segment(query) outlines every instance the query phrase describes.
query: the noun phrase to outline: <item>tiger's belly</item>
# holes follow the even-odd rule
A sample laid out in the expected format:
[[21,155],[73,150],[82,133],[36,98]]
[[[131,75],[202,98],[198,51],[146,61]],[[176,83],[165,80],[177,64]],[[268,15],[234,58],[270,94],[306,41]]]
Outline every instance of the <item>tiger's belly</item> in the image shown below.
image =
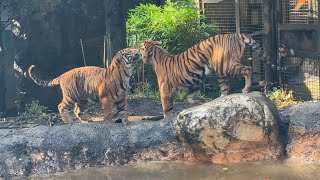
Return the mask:
[[183,80],[182,79],[181,85],[176,89],[173,90],[177,92],[174,94],[176,94],[182,91],[189,90],[191,88],[200,86],[200,85],[206,81],[208,74],[209,76],[212,72],[212,70],[207,66],[205,66],[204,69],[203,69],[196,71],[192,72],[194,73],[191,77],[191,75]]

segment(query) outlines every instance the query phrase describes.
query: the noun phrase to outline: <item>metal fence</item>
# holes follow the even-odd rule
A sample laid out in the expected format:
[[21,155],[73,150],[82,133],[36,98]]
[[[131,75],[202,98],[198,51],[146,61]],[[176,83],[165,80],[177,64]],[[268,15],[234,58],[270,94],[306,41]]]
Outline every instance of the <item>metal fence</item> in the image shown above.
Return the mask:
[[281,18],[279,24],[279,41],[295,49],[298,53],[296,57],[286,57],[280,59],[280,65],[282,68],[279,74],[280,81],[283,87],[288,89],[292,89],[297,100],[318,100],[320,96],[319,73],[319,44],[318,46],[319,31],[320,27],[318,17],[318,0],[308,0],[305,5],[303,5],[299,11],[293,10],[299,0],[280,0],[279,7]]
[[[263,27],[263,0],[250,1],[244,0],[239,1],[231,0],[224,0],[217,3],[203,3],[204,14],[206,17],[207,23],[213,23],[219,27],[221,33],[236,33],[238,28],[239,33],[251,34],[257,32],[262,31]],[[244,54],[242,58],[242,63],[248,66],[252,66],[253,70],[253,81],[258,82],[261,80],[264,80],[264,64],[260,61],[257,53],[253,52],[250,48],[246,48]],[[231,85],[233,89],[237,89],[242,88],[244,84],[243,79],[236,78],[231,80]],[[263,49],[262,44],[262,35],[256,35],[252,37],[261,44],[261,48]],[[249,57],[253,59],[249,61]]]
[[[273,23],[276,23],[276,37],[278,45],[283,44],[297,52],[294,57],[278,57],[277,61],[277,79],[273,79],[281,84],[280,85],[288,90],[292,89],[297,100],[312,100],[320,98],[319,71],[319,51],[320,47],[318,39],[320,38],[320,29],[318,15],[319,9],[317,0],[310,0],[297,11],[294,8],[299,0],[273,0],[275,10],[277,10],[277,17]],[[264,18],[263,14],[264,4],[263,0],[225,0],[215,3],[203,3],[204,13],[208,21],[213,23],[220,27],[221,33],[232,33],[239,32],[247,34],[257,33],[253,38],[260,43],[263,49],[263,35],[255,32],[262,32],[264,25]],[[264,65],[259,59],[258,55],[247,48],[242,59],[243,64],[253,66],[253,80],[257,82],[265,79]],[[242,87],[243,83],[234,83],[240,81],[233,81],[233,86],[237,88]],[[248,57],[252,57],[252,61],[248,61]]]

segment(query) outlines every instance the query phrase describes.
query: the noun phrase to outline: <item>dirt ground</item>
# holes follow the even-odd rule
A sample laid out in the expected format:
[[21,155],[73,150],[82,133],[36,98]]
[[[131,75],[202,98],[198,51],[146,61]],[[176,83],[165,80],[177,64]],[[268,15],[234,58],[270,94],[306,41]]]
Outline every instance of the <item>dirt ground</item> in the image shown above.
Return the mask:
[[[10,129],[29,128],[41,125],[46,125],[51,126],[56,125],[60,125],[64,124],[60,117],[58,113],[52,112],[54,113],[38,114],[39,115],[33,114],[22,114],[17,117],[12,117],[0,118],[0,129]],[[145,120],[160,120],[162,115],[161,103],[158,99],[152,98],[136,98],[134,99],[128,99],[128,107],[129,119],[130,121]],[[99,103],[89,102],[82,116],[84,120],[98,121],[103,119],[101,108]],[[190,104],[181,102],[174,102],[174,108],[173,113],[178,113],[185,109],[192,107]],[[74,123],[80,123],[75,117],[74,118]]]

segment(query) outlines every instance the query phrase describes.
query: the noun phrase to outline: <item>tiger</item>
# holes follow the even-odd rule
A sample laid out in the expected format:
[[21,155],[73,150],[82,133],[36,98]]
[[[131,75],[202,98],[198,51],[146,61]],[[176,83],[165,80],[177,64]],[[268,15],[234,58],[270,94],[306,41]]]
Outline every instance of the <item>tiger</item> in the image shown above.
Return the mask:
[[[110,122],[114,122],[120,118],[125,125],[129,124],[127,109],[127,91],[129,87],[129,82],[133,69],[133,62],[141,59],[141,55],[139,49],[130,48],[126,48],[117,52],[108,68],[103,68],[92,66],[90,66],[75,68],[66,72],[50,81],[45,81],[40,79],[33,74],[35,66],[31,65],[28,70],[30,78],[37,84],[44,87],[51,87],[59,85],[62,92],[62,100],[58,107],[59,113],[62,119],[66,123],[72,123],[73,121],[68,111],[74,106],[74,114],[81,123],[89,122],[80,118],[80,114],[87,103],[88,99],[95,101],[100,101],[104,116],[103,121]],[[112,108],[113,104],[116,108],[116,113],[112,114]]]
[[221,34],[213,36],[195,45],[178,55],[174,55],[167,52],[159,41],[145,40],[140,46],[140,50],[142,57],[142,61],[146,64],[152,64],[154,68],[157,78],[163,112],[164,117],[168,116],[169,112],[173,109],[173,97],[177,95],[177,93],[183,89],[186,89],[188,94],[187,99],[189,103],[198,105],[204,103],[204,100],[196,96],[199,92],[201,83],[205,81],[206,77],[214,71],[219,83],[221,96],[227,95],[230,91],[229,80],[230,77],[241,76],[245,78],[245,85],[241,92],[246,93],[250,91],[252,76],[252,68],[241,64],[240,60],[247,44],[255,51],[259,53],[259,58],[264,60],[265,55],[257,42],[250,37],[243,34],[237,33],[235,34]]

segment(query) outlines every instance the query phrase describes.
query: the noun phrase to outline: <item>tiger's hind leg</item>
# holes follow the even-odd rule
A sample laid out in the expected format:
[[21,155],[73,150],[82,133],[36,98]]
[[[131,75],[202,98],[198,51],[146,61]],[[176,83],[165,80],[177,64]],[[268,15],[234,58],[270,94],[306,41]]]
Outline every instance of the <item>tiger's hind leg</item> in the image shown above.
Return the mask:
[[200,91],[200,87],[198,86],[194,86],[196,87],[191,87],[188,89],[188,93],[187,100],[190,104],[195,105],[200,105],[206,102],[205,101],[205,100],[200,97],[199,98]]
[[82,111],[86,103],[86,101],[82,101],[78,103],[75,103],[74,109],[74,113],[75,115],[81,123],[88,123],[88,121],[82,119],[81,117]]
[[218,76],[218,81],[220,89],[220,90],[221,95],[219,96],[225,96],[229,94],[230,90],[229,77],[225,76]]
[[124,98],[117,102],[115,102],[117,112],[116,112],[114,116],[117,119],[115,120],[119,119],[122,119],[123,124],[128,125],[130,123],[128,119],[127,102],[126,96],[125,98]]
[[246,66],[242,66],[241,71],[241,76],[245,78],[245,86],[242,90],[243,93],[247,93],[250,92],[252,83],[252,67]]
[[63,100],[58,106],[58,109],[61,117],[65,124],[66,123],[72,123],[73,121],[72,117],[70,116],[69,111],[71,104],[69,103],[64,99]]

